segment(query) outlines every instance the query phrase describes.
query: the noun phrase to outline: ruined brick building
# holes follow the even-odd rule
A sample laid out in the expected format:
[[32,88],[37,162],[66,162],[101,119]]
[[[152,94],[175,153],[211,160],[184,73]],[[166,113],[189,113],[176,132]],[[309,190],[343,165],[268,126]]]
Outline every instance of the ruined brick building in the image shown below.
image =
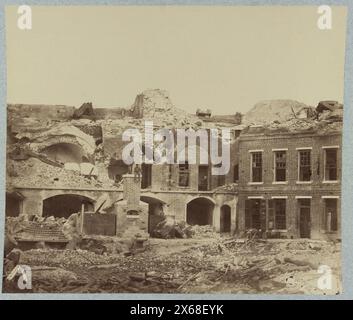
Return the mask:
[[[258,126],[242,125],[228,119],[222,122],[222,117],[205,121],[176,108],[172,105],[167,92],[159,90],[148,90],[137,96],[132,108],[93,108],[89,102],[78,108],[62,106],[26,105],[8,105],[7,172],[6,216],[14,216],[23,214],[46,216],[67,217],[76,212],[95,212],[98,208],[107,213],[109,228],[101,229],[102,233],[121,236],[138,231],[150,233],[163,215],[191,224],[212,225],[217,232],[242,232],[248,229],[261,229],[267,236],[295,238],[300,237],[322,238],[328,236],[339,236],[340,222],[341,114],[335,114],[343,108],[334,104],[319,104],[316,112],[302,119],[302,108],[300,119],[291,120]],[[211,165],[191,164],[141,164],[141,179],[137,179],[129,167],[121,159],[122,150],[125,144],[120,137],[126,128],[142,128],[144,119],[153,119],[156,128],[219,128],[226,127],[231,129],[231,169],[226,176],[211,176]],[[93,214],[91,222],[95,223]]]
[[267,230],[270,236],[276,237],[281,236],[292,238],[321,238],[325,236],[336,236],[340,234],[340,204],[341,150],[341,134],[336,132],[318,133],[266,133],[258,128],[251,128],[242,135],[239,142],[240,165],[238,203],[238,226],[240,231],[249,228]]

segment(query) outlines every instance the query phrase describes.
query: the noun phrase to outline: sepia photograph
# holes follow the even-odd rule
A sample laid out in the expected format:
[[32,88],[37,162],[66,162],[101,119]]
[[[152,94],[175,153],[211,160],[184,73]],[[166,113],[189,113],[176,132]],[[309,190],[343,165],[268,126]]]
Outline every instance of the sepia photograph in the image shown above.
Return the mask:
[[341,255],[342,250],[341,217],[342,148],[347,6],[298,6],[114,5],[97,6],[41,5],[7,5],[5,9],[6,99],[6,147],[2,151],[6,165],[4,248],[2,293],[35,293],[193,294],[260,294],[334,296],[343,293]]

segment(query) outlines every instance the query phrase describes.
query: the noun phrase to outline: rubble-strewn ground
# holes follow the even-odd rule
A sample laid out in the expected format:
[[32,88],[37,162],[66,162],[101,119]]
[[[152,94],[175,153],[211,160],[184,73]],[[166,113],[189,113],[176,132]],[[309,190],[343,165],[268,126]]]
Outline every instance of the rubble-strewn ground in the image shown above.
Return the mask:
[[[335,294],[341,293],[340,279],[336,276],[340,274],[340,243],[314,241],[306,239],[292,240],[243,240],[209,234],[207,236],[189,239],[150,239],[145,251],[127,256],[121,253],[107,253],[100,255],[84,250],[67,250],[35,249],[23,252],[20,263],[31,266],[33,287],[32,292],[109,292],[121,293],[125,292],[160,293],[226,293]],[[328,265],[332,271],[332,288],[323,290],[318,288],[318,280],[323,275],[318,272],[319,265]],[[5,281],[4,291],[15,292],[14,285]]]

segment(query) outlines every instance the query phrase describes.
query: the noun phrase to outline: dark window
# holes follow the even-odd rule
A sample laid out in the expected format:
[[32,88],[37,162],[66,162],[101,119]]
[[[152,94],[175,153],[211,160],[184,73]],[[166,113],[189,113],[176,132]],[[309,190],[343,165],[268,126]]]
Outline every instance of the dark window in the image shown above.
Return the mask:
[[251,199],[247,200],[245,200],[245,228],[248,229],[265,229],[265,224],[264,226],[265,219],[264,219],[266,215],[265,216],[266,209],[265,200]]
[[236,184],[239,180],[239,165],[237,164],[235,165],[234,166],[234,172],[233,174],[234,180],[233,180]]
[[201,191],[208,191],[209,189],[209,167],[206,165],[199,165],[198,172],[198,190]]
[[269,210],[268,219],[268,228],[271,229],[286,229],[286,200],[284,199],[272,199],[274,200],[269,200],[268,205]]
[[180,164],[179,167],[179,178],[178,185],[184,187],[188,187],[189,185],[189,175],[190,175],[188,162],[184,163],[186,164]]
[[252,160],[252,182],[262,182],[262,152],[254,152],[251,154]]
[[286,181],[286,151],[276,151],[275,154],[275,181],[279,181],[278,182],[282,181]]
[[311,181],[311,150],[302,150],[300,151],[299,152],[299,181]]
[[330,149],[326,149],[325,152],[325,180],[332,181],[338,180],[337,179],[337,150],[336,148],[332,148]]
[[142,166],[142,175],[141,184],[141,188],[144,189],[151,187],[152,179],[152,166],[151,164],[147,164],[143,163]]
[[[221,186],[225,185],[226,181],[226,177],[223,173],[223,175],[217,175],[217,186]],[[217,165],[215,165],[215,167],[220,168],[222,167],[222,163],[221,163]]]

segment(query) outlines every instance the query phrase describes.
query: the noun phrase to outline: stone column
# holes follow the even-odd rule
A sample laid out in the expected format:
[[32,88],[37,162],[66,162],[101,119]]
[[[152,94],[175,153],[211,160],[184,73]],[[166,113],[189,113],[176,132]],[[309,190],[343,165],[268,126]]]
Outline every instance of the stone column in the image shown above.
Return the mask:
[[139,209],[139,205],[141,190],[141,185],[140,187],[141,182],[140,178],[134,176],[136,175],[132,174],[126,174],[124,175],[123,176],[123,188],[124,200],[126,200],[127,208],[127,212],[132,211],[138,211]]

